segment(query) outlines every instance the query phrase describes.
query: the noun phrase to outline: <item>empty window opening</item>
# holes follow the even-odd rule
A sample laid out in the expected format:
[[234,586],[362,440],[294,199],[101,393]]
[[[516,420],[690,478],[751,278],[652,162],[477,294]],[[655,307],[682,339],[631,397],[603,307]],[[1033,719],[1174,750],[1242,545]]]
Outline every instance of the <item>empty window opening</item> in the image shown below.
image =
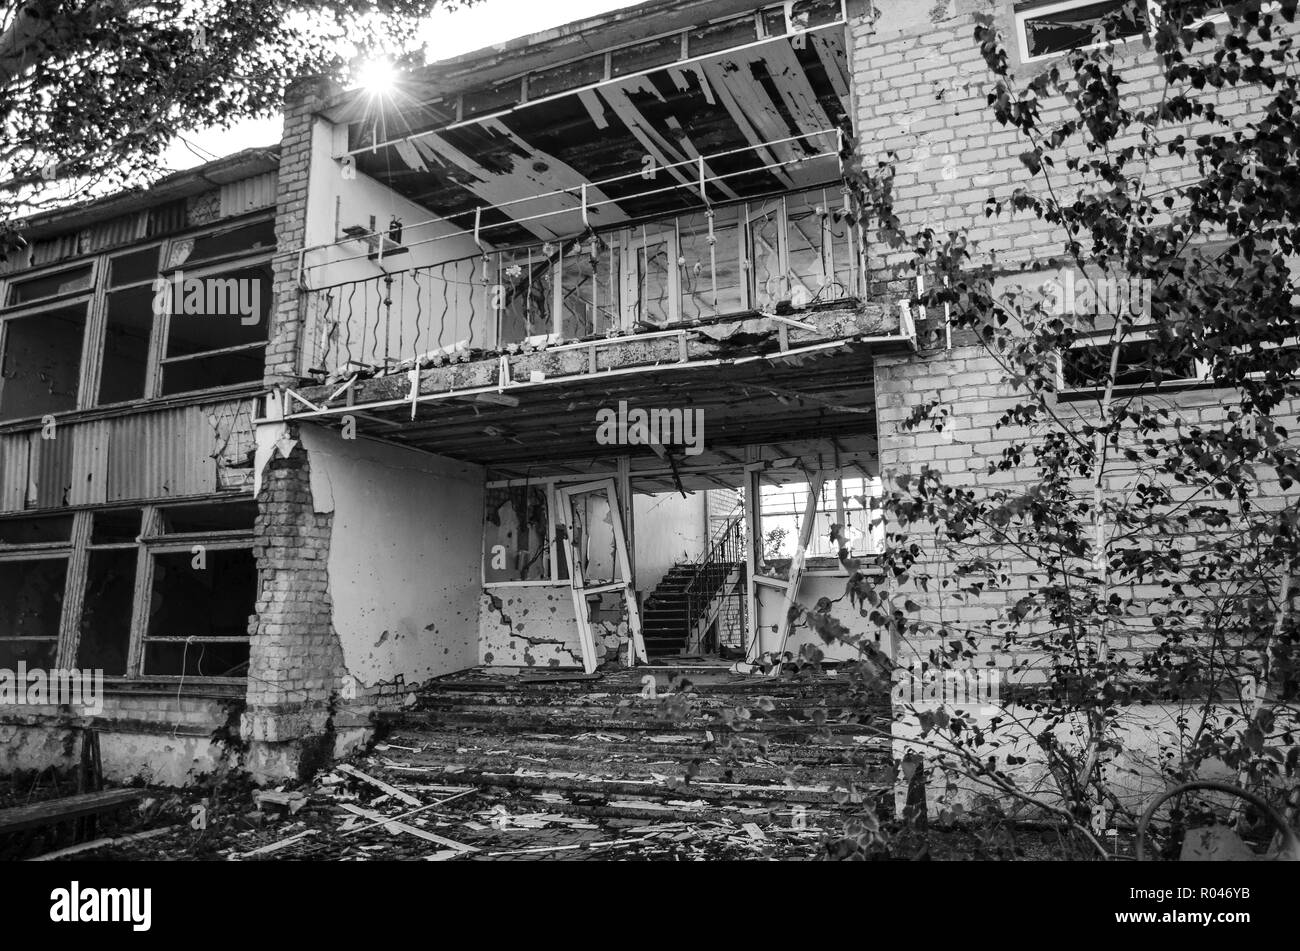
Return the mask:
[[166,357],[163,361],[163,396],[259,381],[263,374],[263,354],[268,336],[272,281],[270,265],[259,265],[199,276],[178,272],[173,281],[167,331]]
[[152,553],[152,580],[143,667],[144,675],[212,677],[245,677],[249,657],[248,626],[255,609],[258,569],[251,548],[221,549],[206,547],[200,555],[190,550]]
[[258,506],[254,500],[242,500],[235,502],[170,506],[159,510],[161,530],[166,534],[206,534],[232,532],[249,532],[253,530]]
[[54,666],[65,590],[68,563],[66,558],[49,558],[37,560],[0,561],[0,667],[14,669],[19,662],[24,662],[30,667],[50,668]]
[[552,581],[552,555],[553,541],[550,523],[547,486],[513,486],[487,489],[483,575],[485,583]]
[[140,399],[145,395],[151,334],[154,324],[154,293],[150,285],[145,285],[110,293],[107,298],[106,325],[97,405],[103,405]]
[[127,674],[137,565],[137,551],[135,547],[121,549],[93,550],[89,553],[86,586],[81,616],[77,666],[82,669],[102,669],[107,676],[122,676]]
[[72,533],[73,515],[55,515],[10,519],[0,519],[0,547],[56,544],[69,542]]
[[87,309],[85,304],[78,304],[5,321],[3,330],[4,350],[0,368],[0,420],[10,420],[68,411],[77,409]]

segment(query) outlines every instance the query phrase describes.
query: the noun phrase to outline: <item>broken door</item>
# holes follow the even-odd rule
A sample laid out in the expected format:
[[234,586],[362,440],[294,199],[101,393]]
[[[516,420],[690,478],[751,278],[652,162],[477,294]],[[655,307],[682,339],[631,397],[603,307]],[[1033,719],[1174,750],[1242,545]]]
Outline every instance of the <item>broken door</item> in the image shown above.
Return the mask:
[[606,593],[622,592],[634,658],[643,662],[647,660],[624,533],[622,514],[613,479],[606,480],[560,488],[556,519],[565,545],[585,672],[593,673],[597,665],[594,609]]
[[764,654],[770,653],[779,658],[784,652],[791,627],[791,613],[795,607],[824,481],[823,474],[814,473],[807,486],[802,516],[799,521],[797,543],[788,567],[769,573],[763,551],[764,541],[762,514],[762,472],[760,466],[748,467],[748,483],[746,495],[747,519],[751,527],[747,578],[749,615],[752,629],[746,659],[752,663]]

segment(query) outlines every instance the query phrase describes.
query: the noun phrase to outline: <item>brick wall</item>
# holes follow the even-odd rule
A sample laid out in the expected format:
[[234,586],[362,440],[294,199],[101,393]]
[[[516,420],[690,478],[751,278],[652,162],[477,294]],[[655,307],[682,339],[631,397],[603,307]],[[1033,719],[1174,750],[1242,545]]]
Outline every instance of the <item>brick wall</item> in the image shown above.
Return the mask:
[[[257,543],[255,547],[260,587],[252,630],[247,707],[241,727],[242,736],[255,744],[269,744],[292,759],[299,750],[282,746],[328,736],[338,728],[337,712],[346,688],[342,650],[332,624],[332,606],[328,586],[327,564],[333,515],[314,511],[307,451],[297,442],[286,459],[277,449],[263,471],[256,528]],[[254,771],[273,751],[265,747],[253,752]]]
[[[999,126],[986,102],[991,79],[974,39],[976,12],[994,12],[1020,85],[1053,62],[1018,63],[1010,2],[950,0],[934,4],[875,4],[875,10],[860,9],[850,25],[857,128],[866,167],[893,156],[897,167],[895,209],[906,231],[964,229],[973,243],[973,264],[991,264],[1012,283],[1036,286],[1043,278],[1026,273],[1055,267],[1052,257],[1062,252],[1062,231],[1028,213],[987,218],[984,203],[992,195],[1005,200],[1018,185],[1041,194],[1044,180],[1031,176],[1018,157],[1031,146],[1018,132]],[[988,461],[1024,432],[995,428],[1000,414],[1018,401],[994,359],[967,334],[945,350],[937,314],[921,324],[923,346],[917,355],[875,358],[881,475],[888,490],[896,478],[928,466],[946,473],[948,483],[980,491],[1005,484],[1029,485],[1033,472],[987,475]],[[1013,562],[1010,585],[976,600],[957,601],[932,584],[929,591],[908,590],[908,596],[920,604],[922,624],[979,631],[1029,590],[1029,562]],[[1117,47],[1129,108],[1156,102],[1163,86],[1154,52],[1137,40]],[[1188,425],[1215,423],[1223,420],[1223,390],[1180,394],[1172,409]],[[1242,86],[1215,95],[1216,108],[1236,121],[1247,115],[1269,91]],[[942,433],[925,426],[913,433],[900,428],[914,406],[933,400],[951,415]],[[1192,164],[1171,158],[1153,163],[1154,179],[1160,189],[1173,188],[1196,173]],[[883,266],[885,278],[900,273],[910,253],[873,250],[872,265]],[[915,530],[930,555],[925,567],[941,582],[952,560]],[[1053,174],[1058,196],[1072,194],[1074,185],[1060,162]],[[899,658],[918,662],[941,641],[936,634],[912,644],[919,654]],[[1136,654],[1151,638],[1137,632],[1113,646]],[[1044,124],[1064,114],[1061,100],[1041,103]],[[1121,469],[1108,481],[1107,491],[1122,491],[1133,477]],[[986,637],[977,666],[990,659],[999,640]],[[1003,654],[996,659],[1004,668],[1013,657]]]
[[[279,176],[277,183],[276,245],[279,252],[297,251],[306,245],[308,195],[313,133],[313,113],[320,108],[331,87],[318,81],[304,81],[291,86],[286,96]],[[301,336],[304,319],[303,306],[298,287],[298,255],[281,253],[273,263],[273,288],[275,299],[269,345],[266,352],[265,382],[270,386],[296,383],[300,375]]]
[[[963,228],[973,243],[974,262],[1018,269],[1063,251],[1060,230],[1028,213],[986,218],[985,203],[991,194],[1006,200],[1017,185],[1041,189],[1042,178],[1032,178],[1018,156],[1031,147],[1018,131],[998,125],[986,100],[992,80],[974,38],[977,12],[992,12],[1008,49],[1019,89],[1055,60],[1018,63],[1011,3],[1003,0],[943,0],[934,4],[875,4],[875,15],[864,5],[849,25],[856,112],[855,123],[866,168],[895,154],[895,210],[908,233],[928,227],[940,233]],[[1116,46],[1128,107],[1157,104],[1164,86],[1155,52],[1135,40]],[[1269,95],[1268,91],[1244,86],[1219,91],[1214,98],[1221,115],[1236,119],[1247,115],[1253,102]],[[1160,188],[1168,188],[1196,174],[1193,162],[1165,156],[1151,165]],[[1050,124],[1065,116],[1065,102],[1057,98],[1040,102],[1043,124]],[[908,251],[873,254],[872,264],[901,265],[909,259]],[[1062,162],[1051,173],[1058,193],[1069,194],[1072,184]],[[1218,127],[1188,126],[1189,135]]]

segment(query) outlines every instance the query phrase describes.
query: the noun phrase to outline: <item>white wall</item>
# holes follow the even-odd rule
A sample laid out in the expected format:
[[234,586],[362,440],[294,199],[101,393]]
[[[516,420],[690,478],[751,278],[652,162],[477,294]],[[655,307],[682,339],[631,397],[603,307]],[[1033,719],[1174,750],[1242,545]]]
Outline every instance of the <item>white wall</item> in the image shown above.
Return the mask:
[[478,609],[481,584],[479,543],[483,508],[483,470],[413,450],[366,440],[344,440],[331,431],[304,425],[300,435],[310,457],[312,490],[316,511],[334,513],[328,566],[335,627],[349,672],[368,688],[403,676],[408,684],[474,666],[478,661]]
[[652,591],[671,567],[679,562],[693,562],[705,553],[708,541],[705,492],[694,492],[685,498],[678,491],[653,495],[633,494],[635,587],[640,594]]
[[[307,247],[331,243],[343,237],[342,228],[357,225],[368,228],[373,215],[378,229],[384,232],[393,216],[399,217],[404,225],[403,242],[411,250],[381,262],[369,260],[367,244],[353,240],[306,254],[306,280],[308,288],[322,288],[353,281],[383,278],[386,272],[394,273],[392,315],[388,330],[389,355],[400,361],[437,348],[440,332],[443,346],[467,339],[480,348],[494,341],[495,319],[486,309],[488,303],[481,281],[480,251],[470,236],[451,237],[429,243],[428,239],[453,234],[457,229],[442,223],[416,226],[436,215],[355,169],[353,177],[344,177],[342,164],[332,156],[346,151],[346,127],[319,118],[313,128],[306,231]],[[362,362],[380,362],[384,352],[383,333],[376,342],[373,326],[377,307],[382,306],[378,291],[387,285],[371,283],[367,310],[360,290],[349,299],[348,288],[337,289],[328,312],[322,294],[308,294],[309,355],[319,357],[327,325],[353,309],[356,318],[339,326],[337,338],[329,351],[328,368],[333,369],[349,357]],[[468,257],[473,257],[435,275],[423,272],[420,297],[415,299],[415,277],[396,273]],[[367,316],[370,326],[361,342]]]

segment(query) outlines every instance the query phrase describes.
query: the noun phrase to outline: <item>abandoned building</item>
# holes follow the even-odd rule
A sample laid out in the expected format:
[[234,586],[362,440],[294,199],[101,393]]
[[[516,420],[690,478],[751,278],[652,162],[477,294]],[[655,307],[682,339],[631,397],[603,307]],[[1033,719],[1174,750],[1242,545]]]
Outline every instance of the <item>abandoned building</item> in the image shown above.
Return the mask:
[[[985,198],[1022,180],[1015,133],[988,122],[972,16],[984,2],[871,4],[866,0],[657,0],[427,67],[384,96],[307,81],[291,92],[282,142],[169,177],[151,190],[37,217],[26,224],[27,252],[0,277],[0,665],[102,668],[109,682],[99,723],[109,773],[178,783],[212,769],[238,740],[255,775],[293,776],[307,756],[347,750],[430,679],[473,669],[593,672],[712,664],[725,668],[816,641],[832,659],[854,655],[789,622],[791,605],[841,597],[846,580],[828,527],[845,525],[843,544],[868,563],[884,542],[877,514],[883,477],[923,464],[978,472],[1008,395],[982,349],[943,338],[941,315],[914,312],[890,278],[891,253],[842,220],[844,156],[902,154],[896,209],[907,226],[969,227],[982,253],[1022,268],[1057,240],[1040,222],[985,220]],[[994,5],[1027,66],[1077,43],[1069,11],[1085,19],[1110,4],[1053,2],[1054,20],[1033,26],[1039,3]],[[3,763],[33,767],[70,756],[57,708],[0,713]],[[933,396],[951,404],[955,425],[942,435],[899,428],[915,403]],[[234,279],[238,306],[187,293],[189,280]],[[847,610],[840,620],[892,657],[899,649]],[[151,307],[161,277],[168,307]]]

